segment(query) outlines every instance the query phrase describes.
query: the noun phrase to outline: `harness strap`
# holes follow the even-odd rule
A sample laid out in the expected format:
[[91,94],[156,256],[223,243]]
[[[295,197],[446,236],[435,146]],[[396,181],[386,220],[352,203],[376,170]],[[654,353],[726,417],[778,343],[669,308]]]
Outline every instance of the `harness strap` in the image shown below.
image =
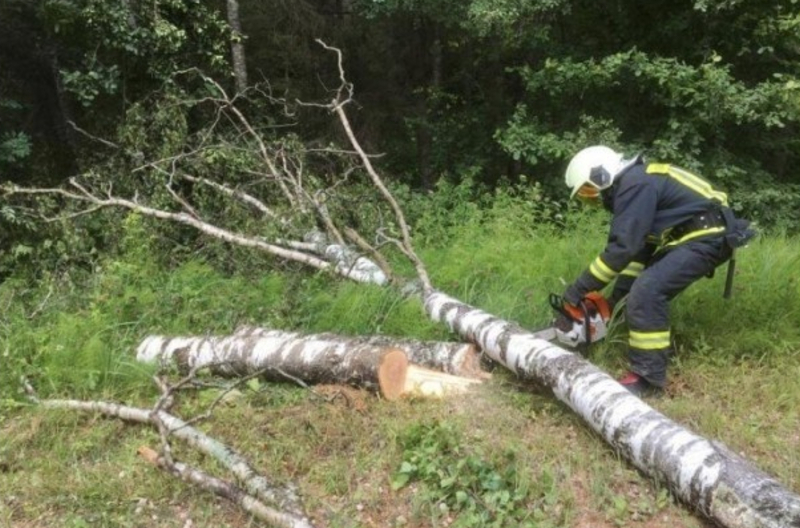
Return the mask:
[[667,232],[664,247],[674,246],[692,239],[713,234],[724,233],[727,227],[725,216],[720,208],[714,208],[707,211],[697,214],[688,220],[672,228]]

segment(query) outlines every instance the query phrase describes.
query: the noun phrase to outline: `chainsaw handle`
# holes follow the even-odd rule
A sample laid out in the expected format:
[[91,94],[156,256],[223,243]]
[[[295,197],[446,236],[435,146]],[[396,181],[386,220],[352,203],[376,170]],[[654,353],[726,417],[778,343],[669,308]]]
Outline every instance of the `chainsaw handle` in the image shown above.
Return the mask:
[[602,319],[607,322],[611,319],[612,309],[608,300],[599,292],[593,291],[584,296],[581,303],[583,305],[589,304],[593,305],[596,312],[599,313]]
[[572,317],[564,307],[565,306],[565,302],[562,296],[554,293],[550,293],[548,298],[550,306],[555,311],[562,315],[571,319]]
[[601,340],[607,335],[609,322],[611,318],[611,304],[598,292],[594,291],[583,296],[577,306],[565,301],[563,297],[553,293],[549,294],[548,301],[551,307],[558,315],[547,330],[547,337],[541,337],[548,340],[555,339],[571,347],[585,346],[585,351],[594,342]]
[[551,306],[555,311],[568,319],[579,323],[588,320],[588,309],[586,301],[590,301],[592,305],[597,306],[597,304],[590,294],[583,298],[579,305],[575,306],[565,301],[563,297],[552,292],[549,296],[549,302]]

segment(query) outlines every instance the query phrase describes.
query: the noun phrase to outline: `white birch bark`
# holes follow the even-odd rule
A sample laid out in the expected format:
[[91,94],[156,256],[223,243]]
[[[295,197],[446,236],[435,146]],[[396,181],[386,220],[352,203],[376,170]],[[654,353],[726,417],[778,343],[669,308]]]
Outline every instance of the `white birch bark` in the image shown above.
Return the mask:
[[338,244],[330,244],[324,248],[324,254],[327,259],[333,262],[337,273],[358,282],[375,284],[382,286],[388,284],[388,278],[381,268],[373,261],[365,257],[360,255],[348,247]]
[[335,242],[331,242],[326,234],[320,231],[314,231],[307,234],[303,242],[288,242],[290,247],[322,256],[327,260],[333,263],[338,273],[352,278],[358,282],[370,283],[382,286],[388,284],[388,274],[375,262],[361,255],[348,246]]
[[400,349],[412,363],[458,376],[471,377],[486,377],[480,370],[479,361],[474,344],[420,341],[380,336],[349,337],[331,334],[309,334],[245,327],[228,336],[169,337],[153,335],[144,339],[137,348],[137,361],[173,363],[183,369],[210,367],[216,373],[222,375],[245,375],[263,371],[266,379],[286,380],[285,374],[310,382],[338,382],[374,388],[378,380],[365,371],[364,363],[370,363],[385,350]]
[[232,61],[236,84],[237,93],[242,93],[246,90],[248,83],[248,79],[243,40],[243,36],[240,17],[239,16],[239,4],[238,0],[227,0],[227,17],[233,33],[231,41],[231,47]]
[[439,292],[432,292],[425,300],[426,310],[434,320],[445,323],[463,338],[479,345],[485,353],[523,378],[534,379],[552,389],[556,397],[568,405],[623,456],[643,472],[668,485],[679,498],[723,526],[741,528],[777,528],[800,527],[800,496],[732,452],[719,442],[707,440],[669,419],[630,393],[608,375],[580,356],[534,336],[520,327],[465,304]]

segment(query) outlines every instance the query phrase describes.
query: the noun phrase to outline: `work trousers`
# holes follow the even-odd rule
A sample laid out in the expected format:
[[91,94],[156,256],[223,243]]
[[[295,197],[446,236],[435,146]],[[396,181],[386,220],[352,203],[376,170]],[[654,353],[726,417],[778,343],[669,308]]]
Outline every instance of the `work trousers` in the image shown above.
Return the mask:
[[667,363],[671,352],[671,341],[669,317],[669,304],[672,299],[698,279],[711,274],[716,267],[730,259],[731,252],[721,236],[710,239],[691,241],[658,253],[632,284],[626,303],[626,318],[630,332],[629,343],[629,358],[631,370],[655,386],[662,387],[666,384]]

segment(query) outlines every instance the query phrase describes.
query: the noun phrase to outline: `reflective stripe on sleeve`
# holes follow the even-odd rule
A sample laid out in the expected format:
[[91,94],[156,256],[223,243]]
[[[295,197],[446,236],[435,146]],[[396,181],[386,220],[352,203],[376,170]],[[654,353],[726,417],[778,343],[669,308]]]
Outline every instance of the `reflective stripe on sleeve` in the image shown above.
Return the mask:
[[665,331],[656,331],[648,332],[630,331],[629,336],[629,344],[631,348],[642,350],[661,350],[670,348],[670,330]]
[[590,273],[601,282],[608,283],[612,281],[619,273],[609,267],[602,261],[601,257],[597,257],[591,264],[589,268]]
[[644,264],[640,262],[631,262],[620,274],[633,277],[638,277],[644,269]]

